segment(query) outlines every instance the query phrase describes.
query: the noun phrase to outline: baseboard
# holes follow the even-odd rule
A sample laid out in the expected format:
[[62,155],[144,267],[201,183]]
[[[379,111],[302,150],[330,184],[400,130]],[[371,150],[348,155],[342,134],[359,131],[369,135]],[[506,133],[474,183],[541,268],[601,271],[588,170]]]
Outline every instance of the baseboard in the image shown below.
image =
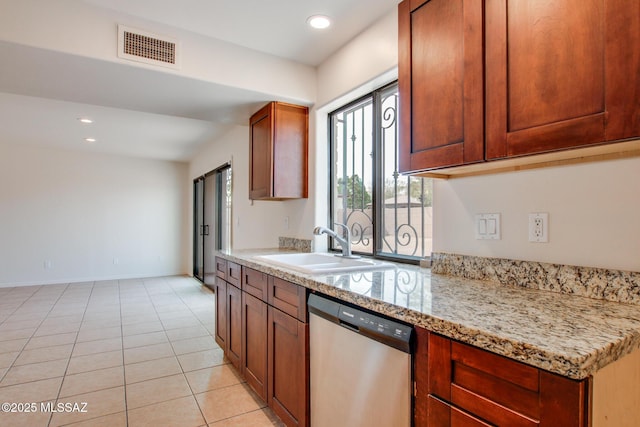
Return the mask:
[[114,280],[141,279],[149,279],[161,277],[183,276],[187,277],[191,277],[191,275],[183,272],[177,273],[155,274],[111,275],[113,276],[102,276],[80,277],[61,279],[40,280],[17,282],[0,282],[0,288],[27,286],[35,286],[52,285],[67,284],[87,282],[94,282]]

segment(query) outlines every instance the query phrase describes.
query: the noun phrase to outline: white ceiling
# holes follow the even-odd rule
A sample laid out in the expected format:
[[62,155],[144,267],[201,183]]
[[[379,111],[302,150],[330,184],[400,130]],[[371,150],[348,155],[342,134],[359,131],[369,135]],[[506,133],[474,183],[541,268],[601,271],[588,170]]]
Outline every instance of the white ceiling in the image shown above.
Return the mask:
[[[109,62],[0,40],[0,57],[4,58],[0,72],[0,142],[21,143],[179,161],[188,161],[201,145],[218,137],[234,124],[247,124],[249,115],[265,102],[265,94],[241,88],[236,88],[120,62]],[[397,0],[326,0],[313,2],[306,0],[73,0],[90,4],[112,13],[125,14],[217,39],[315,67],[359,33],[397,6]],[[316,12],[332,17],[333,25],[323,33],[306,26],[306,18]],[[89,116],[96,120],[94,124],[82,125],[76,119],[80,116]],[[89,136],[99,141],[92,144],[78,142]]]

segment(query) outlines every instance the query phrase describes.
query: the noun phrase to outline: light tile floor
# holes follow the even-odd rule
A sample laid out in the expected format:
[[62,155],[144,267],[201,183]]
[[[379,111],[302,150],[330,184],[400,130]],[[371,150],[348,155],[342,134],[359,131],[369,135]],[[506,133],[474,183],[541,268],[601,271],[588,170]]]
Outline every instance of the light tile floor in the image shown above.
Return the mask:
[[0,427],[105,426],[199,427],[204,426],[282,426],[280,422],[237,375],[223,356],[223,351],[214,341],[215,297],[211,291],[190,277],[163,277],[148,279],[93,282],[56,285],[0,288]]

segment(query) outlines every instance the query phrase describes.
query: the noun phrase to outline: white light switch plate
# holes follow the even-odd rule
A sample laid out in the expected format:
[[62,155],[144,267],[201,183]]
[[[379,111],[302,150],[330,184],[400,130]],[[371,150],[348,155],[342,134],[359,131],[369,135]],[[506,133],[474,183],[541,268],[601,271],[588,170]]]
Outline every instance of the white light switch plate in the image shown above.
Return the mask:
[[501,215],[498,213],[489,213],[487,214],[475,214],[475,235],[477,240],[501,240]]

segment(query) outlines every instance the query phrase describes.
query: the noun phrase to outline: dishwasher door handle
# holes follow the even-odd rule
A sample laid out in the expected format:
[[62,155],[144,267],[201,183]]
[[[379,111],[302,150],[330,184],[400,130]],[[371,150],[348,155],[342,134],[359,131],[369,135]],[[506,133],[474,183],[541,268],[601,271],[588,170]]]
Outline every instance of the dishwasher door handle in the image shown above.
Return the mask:
[[355,332],[360,332],[360,328],[357,326],[345,321],[341,319],[339,320],[339,324],[347,329],[351,330]]

